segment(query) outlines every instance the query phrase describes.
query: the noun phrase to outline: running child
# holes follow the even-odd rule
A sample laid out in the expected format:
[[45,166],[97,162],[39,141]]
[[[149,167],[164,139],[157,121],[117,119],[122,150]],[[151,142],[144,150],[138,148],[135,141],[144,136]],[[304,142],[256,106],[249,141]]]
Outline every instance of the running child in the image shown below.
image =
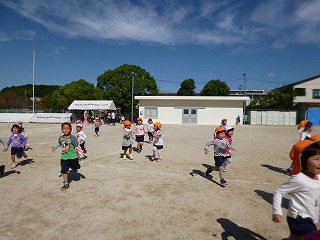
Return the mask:
[[300,134],[300,141],[310,139],[311,137],[311,133],[313,129],[313,125],[312,122],[308,121],[305,125],[301,133]]
[[224,127],[222,128],[226,129],[227,123],[227,119],[223,119],[222,118],[220,127]]
[[224,172],[226,172],[226,166],[230,163],[232,162],[232,155],[233,155],[230,150],[236,151],[235,150],[232,146],[232,137],[234,133],[234,128],[232,126],[228,125],[226,127],[226,133],[225,140],[226,138],[229,144],[230,148],[231,149],[226,148],[226,150],[228,154],[228,156],[226,160],[223,165],[224,167]]
[[206,154],[210,151],[208,150],[209,146],[214,145],[214,154],[215,166],[210,166],[205,173],[205,176],[208,177],[210,173],[214,170],[219,170],[220,183],[224,188],[227,184],[227,182],[224,178],[224,169],[223,165],[229,155],[228,154],[226,149],[230,147],[228,142],[225,138],[225,129],[222,127],[217,127],[215,130],[215,139],[214,139],[206,144],[204,148]]
[[17,124],[13,124],[13,125],[11,129],[11,133],[12,133],[7,142],[5,146],[4,152],[7,152],[10,145],[11,144],[12,144],[11,149],[11,160],[12,162],[11,169],[13,169],[17,167],[17,163],[15,162],[15,158],[16,156],[18,160],[19,159],[23,156],[23,150],[27,142],[27,140],[21,133],[21,127]]
[[134,132],[136,139],[135,139],[137,143],[137,152],[139,153],[143,150],[142,145],[143,147],[144,139],[145,129],[143,124],[142,123],[142,119],[143,118],[139,117],[137,119],[137,124],[136,124]]
[[275,190],[273,198],[273,213],[272,220],[277,223],[282,221],[283,218],[281,206],[282,198],[285,194],[289,194],[291,196],[287,213],[287,222],[289,227],[290,233],[289,239],[305,239],[302,237],[317,231],[316,223],[318,222],[319,216],[319,211],[320,171],[320,142],[318,138],[316,141],[312,140],[304,140],[299,142],[294,145],[290,153],[291,157],[295,158],[295,162],[301,162],[301,172],[290,177],[290,179]]
[[[28,141],[28,136],[27,132],[26,132],[24,127],[22,126],[23,122],[22,121],[18,121],[15,123],[21,127],[21,133]],[[24,148],[23,155],[24,158],[27,158],[27,154],[24,152],[27,151],[32,148],[27,147],[27,143]]]
[[149,118],[148,121],[147,129],[149,138],[149,143],[150,145],[153,141],[153,136],[154,126],[152,118]]
[[157,162],[163,161],[162,160],[161,153],[161,149],[163,149],[163,135],[161,130],[162,126],[163,125],[159,122],[155,122],[154,125],[154,129],[153,136],[154,140],[153,147],[153,152],[152,159]]
[[61,172],[63,175],[63,185],[61,189],[63,191],[67,190],[69,187],[68,176],[69,168],[71,168],[75,173],[81,167],[79,163],[78,156],[76,150],[77,145],[78,147],[78,142],[76,137],[71,134],[72,130],[72,126],[69,122],[65,122],[61,124],[61,130],[63,134],[63,135],[59,137],[57,146],[52,147],[52,151],[55,152],[57,148],[61,147],[62,148],[61,155],[61,159],[60,163],[61,167]]
[[122,150],[124,151],[123,154],[123,159],[126,160],[127,158],[127,151],[129,148],[129,159],[131,160],[133,159],[132,152],[132,143],[131,139],[133,136],[132,137],[131,122],[129,120],[125,120],[124,122],[123,120],[124,128],[123,133],[123,137]]
[[98,137],[99,135],[99,131],[101,124],[99,117],[98,119],[97,117],[94,121],[95,136]]
[[83,152],[83,157],[80,159],[79,157],[79,160],[81,160],[86,158],[85,154],[86,154],[85,140],[86,140],[87,136],[84,132],[83,129],[83,125],[80,123],[79,122],[76,126],[77,135],[77,139],[80,146]]

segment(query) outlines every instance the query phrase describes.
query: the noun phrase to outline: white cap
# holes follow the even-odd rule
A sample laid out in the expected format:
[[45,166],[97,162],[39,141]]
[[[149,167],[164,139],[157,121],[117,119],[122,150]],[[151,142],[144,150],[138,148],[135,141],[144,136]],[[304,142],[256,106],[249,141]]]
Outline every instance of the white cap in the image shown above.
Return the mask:
[[235,128],[229,125],[227,125],[226,127],[225,125],[225,130],[228,131],[233,129]]

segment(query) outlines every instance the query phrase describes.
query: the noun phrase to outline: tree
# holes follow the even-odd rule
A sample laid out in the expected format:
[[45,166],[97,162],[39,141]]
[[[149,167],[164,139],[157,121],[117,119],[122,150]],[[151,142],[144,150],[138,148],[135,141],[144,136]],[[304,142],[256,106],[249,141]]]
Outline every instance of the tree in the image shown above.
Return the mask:
[[292,86],[286,86],[276,89],[273,90],[263,97],[260,97],[251,101],[248,107],[248,109],[283,109],[285,110],[294,108],[293,104],[293,100],[298,90],[295,91]]
[[[113,100],[116,106],[121,108],[123,114],[127,114],[131,112],[131,104],[132,80],[134,75],[134,96],[141,95],[158,95],[158,90],[156,82],[154,78],[145,70],[138,66],[125,64],[118,67],[113,70],[109,70],[105,72],[97,78],[97,88],[103,90],[107,99]],[[139,103],[134,99],[134,107]]]
[[203,88],[200,93],[201,96],[229,96],[230,94],[230,89],[226,83],[221,81],[219,79],[217,80],[211,80],[208,82],[206,84]]
[[188,79],[184,80],[180,85],[180,88],[177,93],[178,96],[191,96],[195,95],[195,93],[194,89],[196,88],[195,85],[195,81],[192,79]]
[[58,109],[67,109],[71,103],[75,100],[92,100],[96,98],[96,92],[94,86],[94,84],[92,84],[83,79],[79,79],[81,80],[73,81],[70,83],[63,86],[59,87],[59,89],[53,92],[51,98],[46,101],[46,106],[47,108]]

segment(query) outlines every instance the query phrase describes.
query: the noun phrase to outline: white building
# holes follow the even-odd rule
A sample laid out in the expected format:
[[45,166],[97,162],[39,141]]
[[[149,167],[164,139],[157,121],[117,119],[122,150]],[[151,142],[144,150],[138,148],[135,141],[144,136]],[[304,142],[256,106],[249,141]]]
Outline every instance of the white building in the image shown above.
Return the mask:
[[235,124],[237,116],[239,115],[242,123],[243,115],[243,109],[244,103],[248,104],[250,99],[247,97],[212,96],[135,96],[135,99],[139,100],[139,115],[145,122],[150,118],[152,118],[154,122],[158,121],[164,124],[186,124],[209,125],[218,125],[221,123],[221,119],[225,118],[228,119],[228,124],[233,125]]

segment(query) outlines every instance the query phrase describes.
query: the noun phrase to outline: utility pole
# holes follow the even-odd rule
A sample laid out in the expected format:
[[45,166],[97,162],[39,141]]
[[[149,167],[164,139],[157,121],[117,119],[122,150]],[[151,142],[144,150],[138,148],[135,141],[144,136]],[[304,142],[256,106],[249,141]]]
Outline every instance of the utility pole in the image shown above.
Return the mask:
[[[244,101],[243,116],[243,124],[245,124],[247,119],[246,118],[246,101]],[[244,85],[244,96],[246,96],[246,82],[247,78],[245,73],[243,73]]]
[[133,109],[134,95],[134,79],[135,73],[134,71],[130,74],[132,74],[132,92],[131,96],[132,94],[131,105],[131,120],[132,124],[134,122],[133,117]]
[[35,110],[35,92],[34,88],[35,80],[35,50],[33,50],[33,99],[32,97],[33,105],[33,114]]

